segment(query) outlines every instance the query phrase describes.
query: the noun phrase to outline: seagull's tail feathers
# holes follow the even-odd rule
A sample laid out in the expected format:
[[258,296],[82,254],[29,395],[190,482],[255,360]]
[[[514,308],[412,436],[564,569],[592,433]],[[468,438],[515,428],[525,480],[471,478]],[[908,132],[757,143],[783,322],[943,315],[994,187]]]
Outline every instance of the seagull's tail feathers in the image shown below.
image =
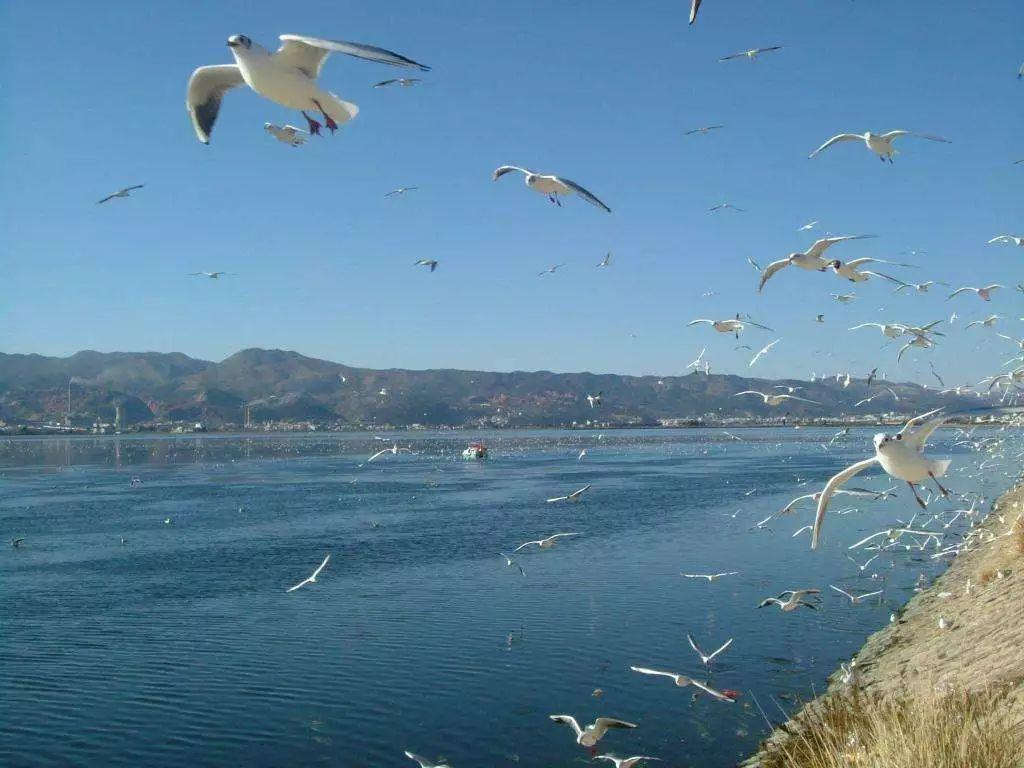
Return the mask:
[[952,460],[950,459],[943,459],[941,460],[934,460],[931,462],[930,471],[936,477],[942,477],[947,472]]
[[344,101],[333,93],[329,93],[329,98],[322,106],[325,112],[338,123],[339,126],[356,117],[359,112],[359,107],[352,103]]

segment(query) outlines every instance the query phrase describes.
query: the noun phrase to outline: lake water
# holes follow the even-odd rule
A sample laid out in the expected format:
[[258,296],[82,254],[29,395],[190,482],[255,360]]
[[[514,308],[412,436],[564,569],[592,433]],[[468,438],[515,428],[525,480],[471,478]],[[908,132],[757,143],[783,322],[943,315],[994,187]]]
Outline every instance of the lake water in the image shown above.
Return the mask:
[[[453,766],[547,766],[588,761],[566,727],[549,722],[548,714],[609,715],[639,723],[637,730],[611,732],[599,745],[601,753],[660,755],[668,766],[728,766],[750,753],[767,729],[754,697],[774,722],[812,692],[910,597],[917,575],[934,576],[940,567],[923,552],[885,554],[862,574],[844,557],[848,544],[917,510],[906,486],[886,502],[835,499],[820,552],[810,552],[808,536],[790,537],[814,515],[809,504],[763,531],[748,528],[795,496],[817,490],[833,471],[868,455],[871,430],[856,431],[827,452],[821,447],[835,429],[746,429],[738,442],[717,430],[607,432],[409,433],[385,436],[417,451],[357,466],[384,444],[365,434],[331,436],[22,438],[0,441],[0,535],[26,538],[21,548],[0,548],[0,764],[7,766],[413,766],[402,750],[449,760]],[[742,692],[736,704],[724,703],[628,670],[634,664],[703,676],[684,634],[689,631],[707,647],[735,638],[711,674],[711,685]],[[930,452],[956,457],[948,485],[996,496],[1010,484],[1007,467],[970,479],[981,458],[943,429]],[[821,611],[755,610],[762,597],[805,586],[825,589]],[[582,534],[550,550],[520,553],[525,579],[498,556],[525,541],[565,530]],[[884,587],[884,600],[855,606],[827,588],[829,582],[861,593]],[[491,445],[492,459],[465,463],[457,454],[477,436]],[[329,553],[333,556],[317,583],[286,594]],[[594,485],[578,505],[544,502],[588,483]],[[740,570],[710,585],[679,574]],[[875,471],[851,484],[880,489],[889,483]],[[936,500],[935,510],[965,506]]]

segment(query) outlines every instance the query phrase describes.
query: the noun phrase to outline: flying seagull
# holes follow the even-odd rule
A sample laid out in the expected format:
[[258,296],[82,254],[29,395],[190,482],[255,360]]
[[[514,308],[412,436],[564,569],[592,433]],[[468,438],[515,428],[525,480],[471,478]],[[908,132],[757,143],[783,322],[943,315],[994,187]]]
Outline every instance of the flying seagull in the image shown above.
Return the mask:
[[677,673],[657,670],[643,667],[631,666],[630,669],[636,672],[647,675],[652,676],[666,677],[673,680],[676,686],[683,687],[691,685],[719,700],[732,703],[735,702],[735,696],[725,692],[716,690],[690,677]]
[[1000,243],[1013,244],[1019,247],[1024,247],[1024,236],[1007,234],[1002,234],[994,237],[988,241],[988,244]]
[[555,503],[565,501],[576,503],[580,501],[582,494],[591,488],[591,484],[588,484],[566,495],[549,498],[545,501],[549,503]]
[[420,259],[415,262],[415,265],[428,267],[430,272],[435,271],[440,261],[433,259]]
[[413,86],[422,81],[420,78],[413,78],[399,77],[385,80],[374,84],[373,87],[376,88],[386,87],[392,85],[397,85],[405,87]]
[[603,391],[599,391],[596,395],[588,394],[586,395],[586,399],[591,409],[592,408],[603,405],[602,404]]
[[605,268],[609,267],[612,259],[612,253],[608,252],[602,260],[602,261],[595,266],[601,268]]
[[837,275],[855,283],[866,282],[872,277],[880,277],[895,283],[902,284],[900,280],[879,272],[858,269],[863,265],[871,263],[881,263],[904,267],[910,267],[914,265],[901,264],[873,258],[865,257],[845,262],[835,259],[829,262],[829,265]]
[[554,274],[557,270],[566,264],[557,264],[550,266],[537,275],[542,277],[550,274]]
[[733,642],[733,637],[728,640],[716,650],[709,654],[707,653],[699,646],[690,633],[686,634],[688,642],[693,650],[697,653],[700,658],[703,665],[707,668],[715,657],[730,647]]
[[551,548],[555,546],[561,537],[568,537],[580,535],[579,533],[557,533],[546,538],[539,540],[528,541],[523,543],[513,550],[513,553],[521,551],[531,545],[537,545],[540,549]]
[[408,192],[417,190],[421,189],[417,186],[411,186],[407,187],[399,187],[388,192],[383,196],[386,198],[403,195]]
[[775,341],[771,342],[756,353],[749,362],[747,367],[751,367],[764,355],[776,344],[782,339],[776,339]]
[[491,176],[495,181],[509,172],[516,171],[523,173],[527,187],[547,196],[552,203],[561,206],[559,195],[577,194],[589,203],[611,214],[611,209],[593,194],[580,185],[566,178],[551,174],[539,174],[521,167],[506,165],[498,167]]
[[294,147],[302,146],[306,141],[307,132],[293,126],[289,124],[281,127],[269,122],[265,122],[263,127],[269,134],[273,136],[279,141]]
[[[632,768],[642,761],[651,760],[660,760],[660,758],[641,755],[621,758],[608,754],[594,756],[594,759],[600,759],[607,760],[613,763],[615,768]],[[693,0],[695,5],[699,5],[700,0]]]
[[990,297],[991,293],[999,288],[1004,287],[1000,284],[991,284],[980,288],[967,286],[956,289],[946,298],[948,300],[962,293],[974,293],[980,297],[983,301],[990,301]]
[[327,564],[330,558],[330,553],[328,553],[322,562],[311,575],[286,591],[291,592],[296,590],[308,584],[316,583],[318,576]]
[[739,572],[734,571],[732,572],[722,572],[711,574],[700,574],[680,573],[684,578],[697,579],[706,579],[709,584],[725,576],[738,574]]
[[780,45],[765,47],[755,48],[721,57],[718,60],[722,62],[734,59],[745,58],[752,61],[762,53],[776,51],[784,47]]
[[451,768],[446,764],[436,762],[415,754],[409,751],[405,751],[404,753],[407,757],[416,762],[423,768]]
[[820,405],[819,402],[789,394],[767,394],[756,391],[749,390],[736,393],[733,396],[748,395],[756,395],[762,398],[765,405],[772,406],[777,406],[788,400],[798,401],[813,404]]
[[143,188],[145,186],[141,184],[139,185],[129,186],[105,197],[97,202],[97,204],[105,203],[116,198],[125,198],[130,197],[132,191]]
[[[691,0],[691,7],[689,17],[689,24],[693,24],[695,21],[702,2],[702,0]],[[623,765],[622,767],[616,764],[616,768],[630,768],[630,766]],[[1024,65],[1022,65],[1022,72],[1024,72]],[[1018,78],[1022,75],[1018,74]]]
[[949,140],[936,136],[903,130],[895,130],[881,134],[876,134],[869,131],[863,134],[844,133],[832,137],[811,153],[808,158],[812,158],[826,149],[837,143],[848,141],[863,141],[867,148],[876,154],[882,162],[888,161],[893,164],[893,156],[899,153],[893,146],[893,141],[903,136],[912,136],[937,142],[950,143]]
[[867,598],[877,595],[882,594],[883,590],[879,590],[859,595],[854,595],[842,589],[830,584],[830,588],[850,599],[852,605],[857,605]]
[[708,209],[708,212],[715,212],[721,210],[733,210],[737,212],[745,212],[745,210],[727,202],[722,202],[724,203],[717,204],[712,207]]
[[806,251],[792,253],[785,258],[771,263],[766,267],[762,273],[757,291],[761,291],[769,279],[782,269],[791,266],[795,266],[808,271],[819,271],[824,272],[830,264],[824,260],[823,255],[828,248],[837,243],[850,240],[863,239],[875,237],[874,235],[852,235],[850,236],[837,236],[821,238],[813,243]]
[[[816,595],[820,594],[820,590],[816,589],[804,589],[800,590],[787,590],[779,594],[779,597],[767,597],[756,607],[761,608],[770,605],[777,605],[782,612],[790,612],[796,610],[800,607],[805,607],[810,609],[817,610],[817,606],[801,599],[805,595]],[[790,595],[785,600],[781,599],[784,595]]]
[[741,320],[739,314],[733,319],[718,320],[702,318],[691,321],[686,325],[691,326],[701,324],[708,324],[716,331],[720,333],[733,333],[738,340],[739,334],[749,325],[757,327],[765,330],[772,331],[773,329],[755,322],[749,319]]
[[331,52],[337,52],[368,60],[397,66],[429,70],[426,66],[391,51],[374,46],[291,34],[280,35],[281,46],[274,54],[244,35],[233,35],[226,40],[237,63],[201,67],[195,70],[189,80],[186,103],[198,140],[207,145],[219,111],[221,100],[226,92],[244,84],[266,98],[287,108],[299,110],[307,120],[310,134],[320,134],[321,123],[308,115],[306,110],[316,110],[324,117],[327,127],[333,133],[339,126],[358,115],[358,107],[319,87],[317,81],[323,62]]
[[229,274],[224,271],[216,271],[214,272],[199,272],[189,273],[189,276],[203,276],[210,279],[219,279],[223,275]]
[[725,126],[721,124],[716,124],[712,125],[704,126],[685,131],[683,135],[690,136],[688,135],[702,134],[706,134],[712,131],[724,128]]
[[555,722],[567,725],[573,730],[576,736],[576,744],[587,747],[592,747],[603,738],[609,729],[628,729],[637,728],[635,724],[613,718],[603,717],[598,717],[593,723],[581,728],[576,718],[570,715],[550,715],[550,719]]

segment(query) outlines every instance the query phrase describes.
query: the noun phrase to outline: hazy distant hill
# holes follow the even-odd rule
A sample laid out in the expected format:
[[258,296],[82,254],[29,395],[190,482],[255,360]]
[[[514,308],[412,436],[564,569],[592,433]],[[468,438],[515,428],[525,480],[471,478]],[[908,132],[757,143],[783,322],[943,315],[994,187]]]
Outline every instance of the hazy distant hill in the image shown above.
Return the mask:
[[[966,405],[974,401],[947,397],[917,385],[885,383],[900,400],[876,384],[869,391],[863,379],[854,380],[847,389],[833,379],[812,383],[793,380],[776,381],[727,375],[690,374],[682,377],[623,376],[611,374],[532,372],[496,373],[445,369],[424,371],[359,369],[282,350],[246,349],[216,363],[194,359],[179,353],[102,353],[86,350],[65,358],[0,354],[0,417],[10,421],[60,417],[66,406],[68,380],[73,379],[73,412],[109,419],[115,401],[123,404],[128,422],[156,420],[204,420],[208,422],[241,422],[244,403],[251,403],[255,420],[283,419],[364,424],[468,424],[483,421],[505,425],[552,425],[593,420],[618,424],[652,423],[661,418],[690,418],[712,413],[728,416],[763,415],[825,416],[923,410],[954,402]],[[748,389],[770,392],[782,384],[802,387],[797,394],[823,405],[792,402],[771,409],[752,396],[732,397],[737,392]],[[603,392],[603,406],[591,409],[584,396]],[[857,409],[855,402],[880,391],[885,393]]]

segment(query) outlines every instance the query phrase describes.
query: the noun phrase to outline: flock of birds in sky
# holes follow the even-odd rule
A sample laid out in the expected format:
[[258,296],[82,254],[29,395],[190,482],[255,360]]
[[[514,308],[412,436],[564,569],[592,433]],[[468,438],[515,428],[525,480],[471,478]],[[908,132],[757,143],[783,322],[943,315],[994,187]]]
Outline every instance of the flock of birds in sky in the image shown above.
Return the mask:
[[[425,73],[431,68],[405,56],[376,46],[284,33],[279,50],[273,53],[245,35],[233,35],[226,40],[235,62],[197,68],[188,82],[187,109],[198,140],[208,145],[225,93],[244,85],[277,104],[298,111],[306,121],[306,129],[265,123],[267,133],[283,143],[297,148],[325,128],[332,133],[357,115],[360,108],[322,88],[318,81],[324,61],[332,52]],[[818,549],[829,504],[837,493],[886,498],[894,493],[842,488],[857,474],[877,466],[894,480],[907,484],[924,516],[930,500],[922,498],[917,486],[932,483],[939,499],[951,499],[951,491],[940,482],[950,469],[951,460],[931,458],[924,449],[933,432],[953,417],[1010,416],[1006,426],[1019,423],[1017,402],[1024,384],[1024,339],[998,334],[1015,348],[1008,370],[985,378],[989,390],[977,394],[1000,398],[987,406],[966,412],[935,410],[910,419],[898,433],[874,435],[872,455],[834,474],[819,492],[804,495],[755,525],[757,529],[792,511],[802,500],[817,503],[813,522],[794,533],[810,532],[810,548]],[[854,286],[877,280],[894,285],[896,293],[923,294],[942,282],[930,280],[915,283],[887,273],[891,267],[909,268],[914,265],[875,258],[831,259],[833,246],[875,237],[869,233],[821,236],[808,248],[762,266],[752,259],[747,260],[760,275],[758,292],[796,270],[833,275]],[[869,546],[880,553],[893,548],[935,548],[934,557],[945,557],[992,539],[977,530],[977,495],[970,509],[932,515],[931,520],[875,533],[850,549]],[[557,173],[543,173],[513,165],[501,165],[491,174],[494,181],[514,172],[522,175],[526,187],[559,206],[574,195],[605,213],[613,212],[607,203],[581,184]],[[894,164],[897,140],[918,139],[947,144],[945,137],[905,130],[840,134],[827,139],[808,156],[814,158],[842,143],[860,142],[884,164]],[[864,322],[849,329],[877,328],[886,339],[905,340],[897,355],[897,364],[910,349],[932,349],[944,335],[940,319],[928,323],[896,322]],[[636,728],[634,723],[606,716],[582,726],[572,714],[554,714],[550,720],[568,727],[578,745],[591,749],[611,731]],[[719,702],[733,703],[739,694],[675,672],[632,665],[637,674],[671,680],[676,686],[691,687]],[[758,607],[776,606],[785,613],[817,608],[821,590],[804,587],[768,597]],[[738,339],[747,328],[773,329],[740,312],[733,317],[694,319],[691,323]],[[525,576],[525,570],[513,555],[530,550],[547,551],[582,534],[578,532],[558,532],[522,543],[509,554],[502,553],[506,566]],[[774,392],[747,390],[736,395],[759,397],[767,407],[796,402],[821,405],[795,393],[798,387],[780,387]],[[992,281],[983,285],[957,287],[949,292],[948,301],[961,296],[989,303],[1003,284]],[[954,545],[942,546],[945,534],[927,526],[936,522],[947,528],[960,517],[972,524]],[[732,638],[709,654],[690,635],[687,639],[706,671],[731,646]],[[774,44],[722,56],[720,61],[751,60],[784,50]],[[1006,446],[1001,437],[972,444],[970,432],[962,431],[965,441],[994,456]],[[638,755],[626,758],[593,754],[622,768],[657,758]],[[289,589],[288,593],[315,584],[330,561],[329,553],[311,575]],[[880,589],[857,595],[830,584],[831,588],[855,605],[882,593]],[[992,314],[965,325],[988,333],[1005,315]],[[998,234],[988,244],[1024,247],[1024,235]],[[590,485],[546,501],[552,503],[580,503]],[[364,464],[411,451],[396,444],[371,455]],[[412,87],[421,80],[402,77],[380,81],[375,87]],[[685,577],[710,583],[737,573],[726,571],[712,574],[681,574]],[[717,123],[685,131],[687,135],[707,135],[726,127]],[[755,353],[748,364],[752,367],[782,340],[777,338]],[[100,203],[128,196],[143,185],[135,185],[106,196]],[[710,372],[704,349],[688,368]],[[406,751],[423,768],[446,768],[441,764]],[[709,210],[742,213],[743,209],[725,201]],[[414,263],[434,272],[440,263],[435,259],[421,259]],[[691,0],[690,23],[695,23],[703,2]],[[410,185],[387,192],[388,197],[400,196],[419,188]],[[602,393],[586,395],[591,408],[601,406]],[[854,301],[855,294],[831,294],[840,304]],[[564,265],[556,263],[538,274],[548,278]],[[218,280],[226,272],[215,271],[192,274]],[[613,261],[610,252],[596,267],[609,268]],[[972,391],[970,386],[943,391],[961,395]],[[803,233],[817,227],[817,220],[799,227]],[[862,573],[879,554],[862,564],[854,562]],[[849,429],[837,433],[831,442],[848,437]],[[877,368],[868,377],[868,386],[876,378]]]

